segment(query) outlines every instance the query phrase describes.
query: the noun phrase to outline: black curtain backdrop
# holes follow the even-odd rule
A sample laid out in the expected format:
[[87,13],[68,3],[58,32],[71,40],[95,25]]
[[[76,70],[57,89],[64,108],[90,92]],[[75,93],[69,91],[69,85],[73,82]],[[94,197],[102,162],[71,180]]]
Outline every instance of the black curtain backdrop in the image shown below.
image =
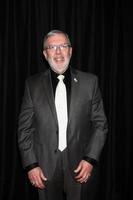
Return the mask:
[[44,60],[42,54],[42,41],[45,34],[52,29],[59,29],[67,32],[71,39],[73,47],[72,67],[94,73],[99,76],[99,81],[103,96],[105,108],[109,124],[109,131],[107,141],[104,147],[99,164],[100,168],[98,190],[96,199],[109,200],[129,200],[133,198],[132,190],[130,188],[129,182],[132,181],[131,177],[133,165],[132,164],[132,129],[131,125],[132,121],[131,115],[132,115],[131,109],[133,100],[131,84],[132,80],[132,75],[130,69],[133,63],[132,59],[133,43],[133,33],[132,29],[133,23],[132,8],[128,1],[108,0],[42,0],[2,0],[0,3],[0,93],[0,200],[37,200],[37,192],[29,183],[22,167],[17,145],[17,134],[18,114],[20,110],[20,106],[24,90],[24,82],[27,77],[33,74],[44,70]]

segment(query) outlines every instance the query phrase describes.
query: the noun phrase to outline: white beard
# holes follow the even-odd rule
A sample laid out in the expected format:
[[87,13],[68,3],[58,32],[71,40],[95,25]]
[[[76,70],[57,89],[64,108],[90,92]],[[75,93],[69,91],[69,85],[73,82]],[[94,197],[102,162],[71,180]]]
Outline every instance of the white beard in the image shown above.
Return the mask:
[[47,60],[52,70],[60,74],[65,72],[69,65],[70,59],[71,58],[65,58],[67,59],[63,60],[65,61],[60,64],[59,62],[59,64],[55,62],[53,58],[48,58]]

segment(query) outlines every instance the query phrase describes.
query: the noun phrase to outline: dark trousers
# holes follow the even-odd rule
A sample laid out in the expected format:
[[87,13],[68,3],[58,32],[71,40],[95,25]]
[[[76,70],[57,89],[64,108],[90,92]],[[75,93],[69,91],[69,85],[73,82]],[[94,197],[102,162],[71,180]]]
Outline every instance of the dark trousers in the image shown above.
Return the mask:
[[92,175],[90,179],[87,183],[83,183],[81,184],[75,181],[70,172],[68,164],[67,153],[67,149],[66,149],[62,152],[58,151],[58,157],[57,164],[54,175],[52,179],[47,181],[46,184],[46,188],[42,190],[39,190],[39,200],[89,200],[95,200],[96,192],[97,177],[95,172],[97,171],[94,168]]
[[67,151],[65,148],[65,150],[61,152],[59,150],[58,155],[58,157],[57,164],[54,175],[52,179],[47,181],[46,184],[46,188],[43,190],[39,190],[39,200],[81,200],[80,196],[81,194],[81,184],[76,182],[72,176],[69,170],[67,156]]

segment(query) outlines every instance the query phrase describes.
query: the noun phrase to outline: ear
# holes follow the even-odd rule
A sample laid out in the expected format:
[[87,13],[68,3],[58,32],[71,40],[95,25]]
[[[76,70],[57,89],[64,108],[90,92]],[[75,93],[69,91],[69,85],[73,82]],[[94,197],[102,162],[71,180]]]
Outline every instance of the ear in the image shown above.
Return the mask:
[[70,47],[70,52],[69,53],[71,58],[72,54],[72,47]]
[[46,60],[47,60],[47,56],[48,58],[46,50],[43,50],[43,54]]

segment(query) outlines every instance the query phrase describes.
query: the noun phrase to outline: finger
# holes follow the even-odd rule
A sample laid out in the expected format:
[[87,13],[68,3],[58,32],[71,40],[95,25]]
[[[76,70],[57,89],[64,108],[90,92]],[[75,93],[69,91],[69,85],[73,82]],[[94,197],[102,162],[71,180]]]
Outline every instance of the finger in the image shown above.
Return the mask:
[[83,176],[81,176],[83,177],[77,180],[77,181],[81,183],[85,183],[84,182],[86,183],[90,177],[91,175],[92,174],[88,174]]
[[74,178],[79,179],[81,178],[87,174],[85,168],[81,166],[81,168],[79,174]]
[[35,185],[35,182],[34,181],[30,181],[33,186]]
[[87,181],[88,177],[84,175],[85,176],[80,177],[82,178],[77,179],[78,182],[82,183]]
[[78,180],[76,181],[83,182],[87,179],[89,178],[90,174],[89,174],[84,170],[83,170],[77,175],[79,176],[74,177]]
[[43,179],[40,179],[36,180],[36,181],[34,185],[36,187],[41,189],[45,188],[45,185],[43,181],[41,180]]
[[33,181],[31,181],[33,186],[38,187],[36,188],[41,188],[41,189],[45,187],[44,181],[42,181],[42,179],[40,175],[35,177],[33,177],[35,178],[31,180]]
[[73,171],[76,173],[78,173],[81,169],[81,165],[77,165],[79,166]]
[[40,178],[44,181],[47,181],[47,179],[44,175],[42,171],[40,175],[42,177]]
[[80,171],[80,173],[74,178],[78,179],[82,178],[84,175],[82,171]]

